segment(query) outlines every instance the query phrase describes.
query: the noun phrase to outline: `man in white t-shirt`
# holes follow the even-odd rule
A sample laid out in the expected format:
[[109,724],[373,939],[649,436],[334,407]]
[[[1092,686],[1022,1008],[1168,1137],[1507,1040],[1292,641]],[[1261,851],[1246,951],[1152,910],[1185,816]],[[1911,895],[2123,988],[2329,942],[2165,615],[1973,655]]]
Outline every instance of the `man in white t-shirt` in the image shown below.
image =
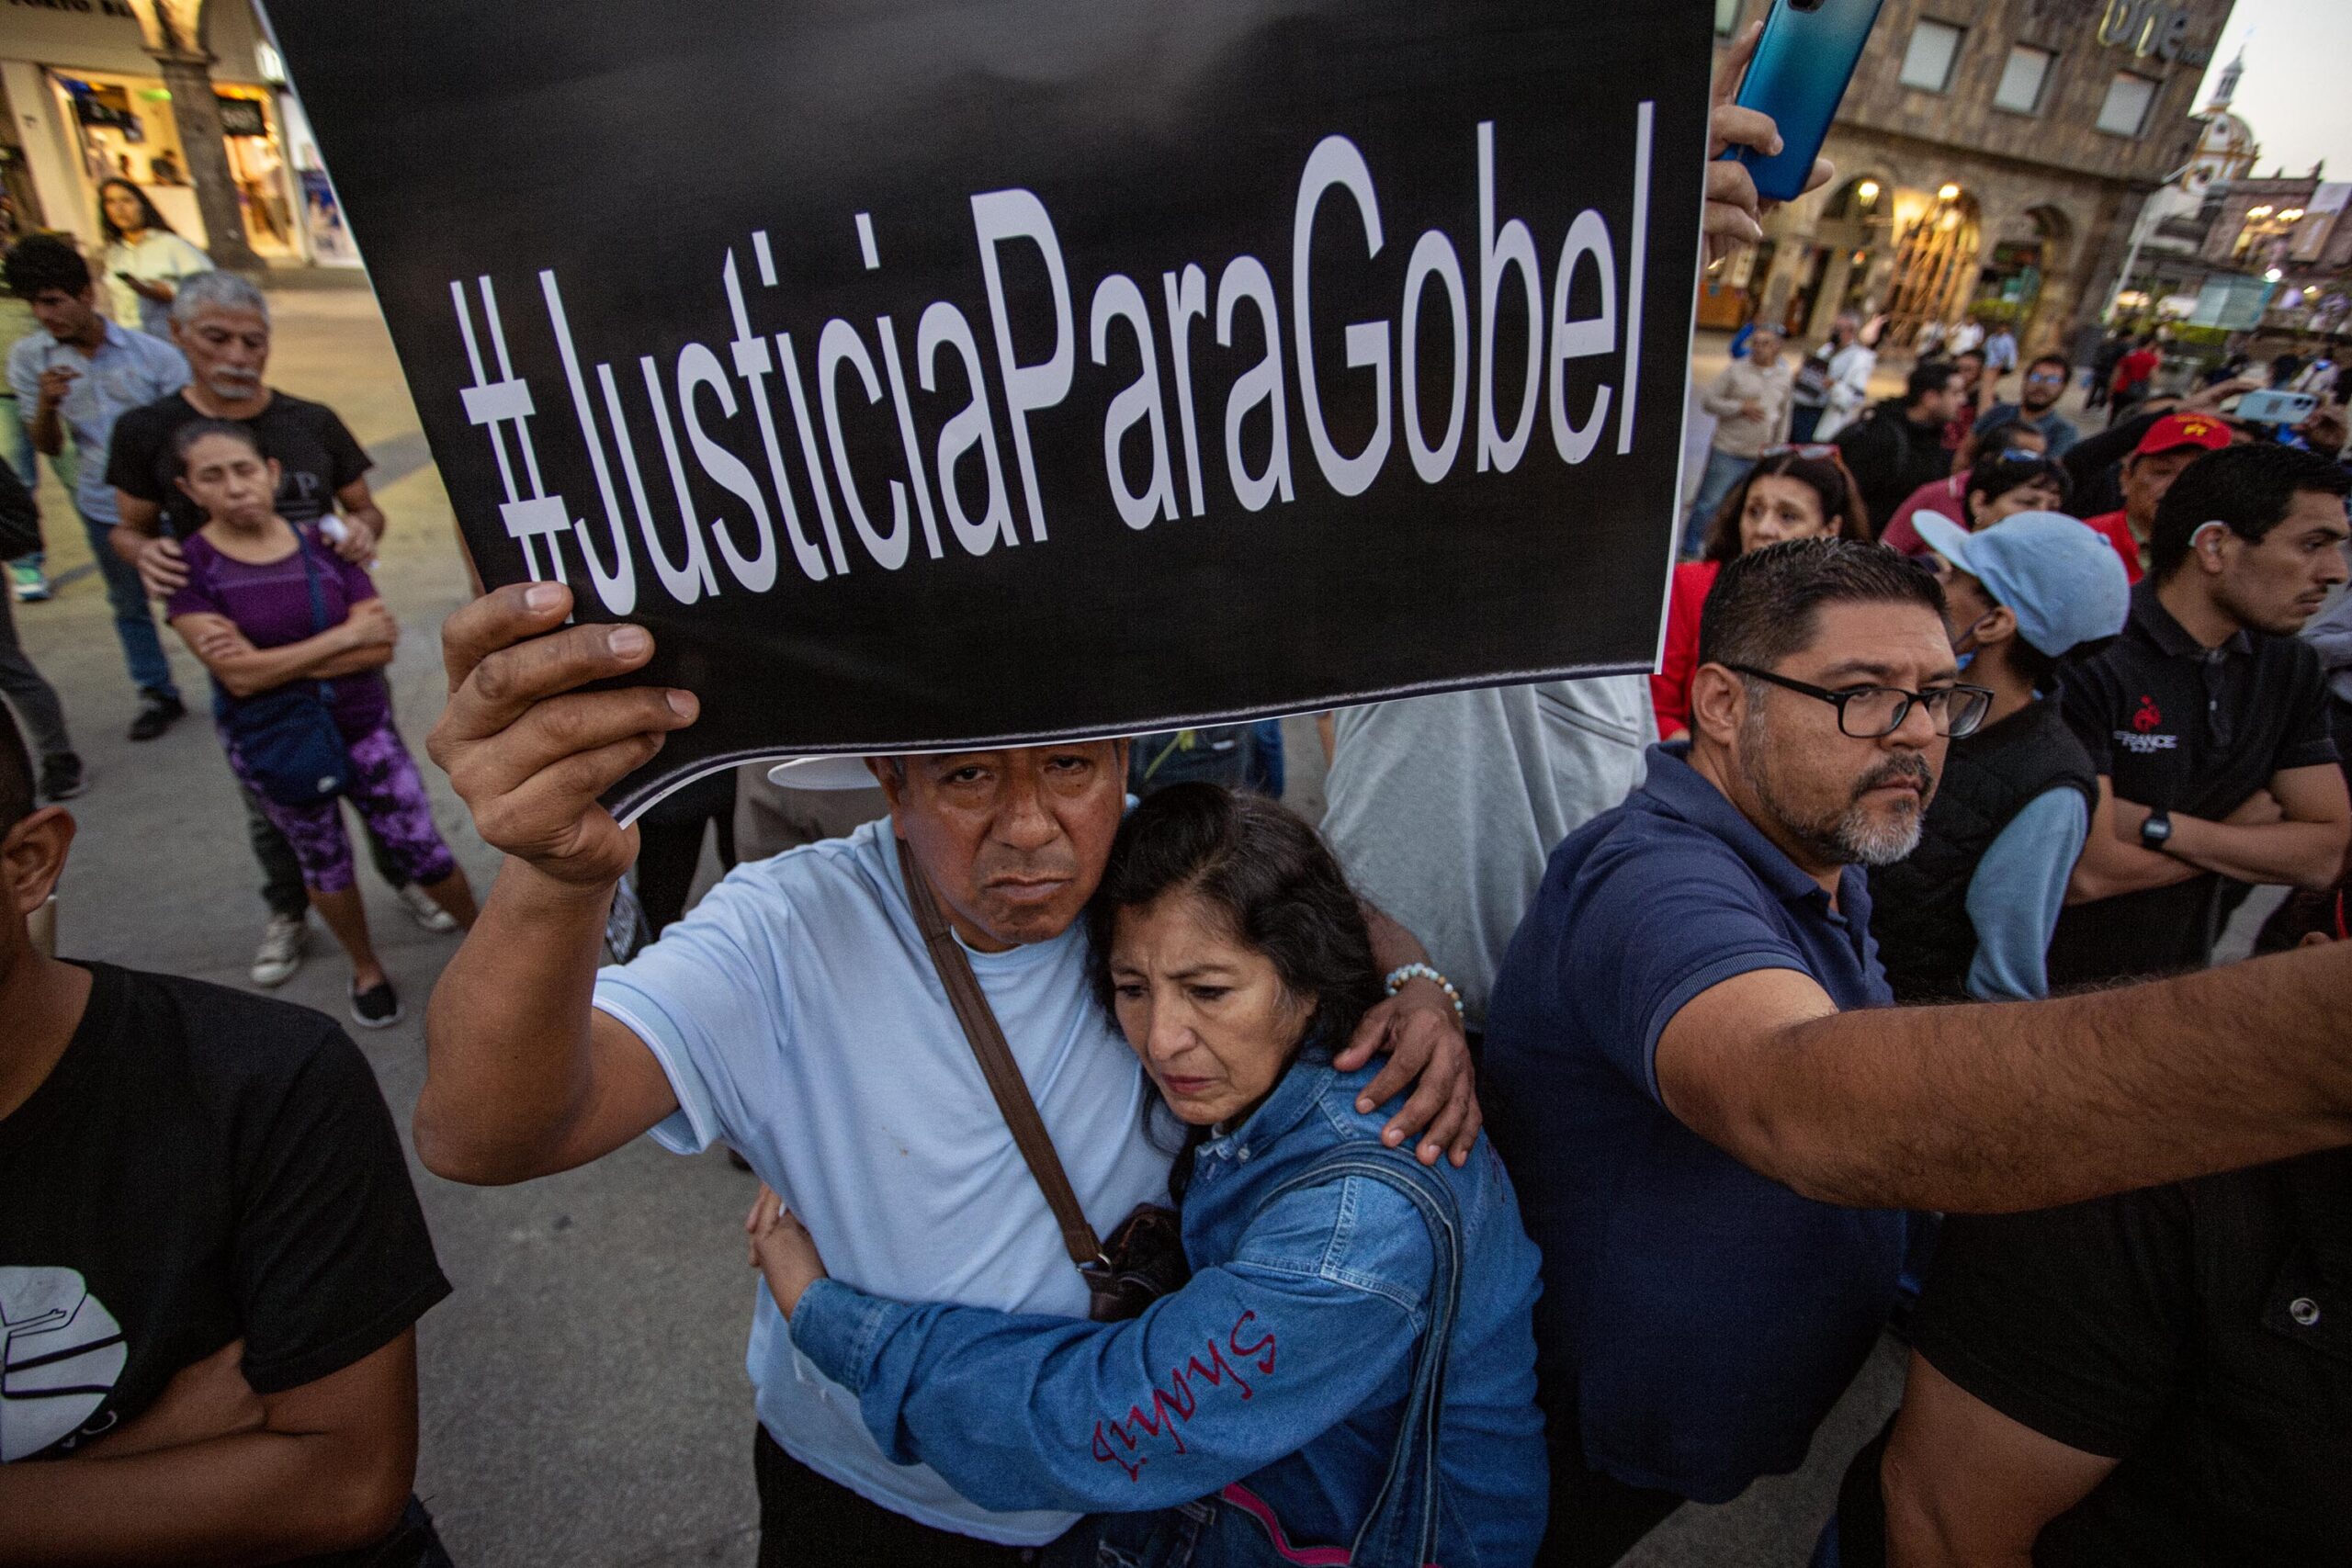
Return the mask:
[[1658,739],[1645,675],[1571,680],[1396,699],[1337,712],[1321,830],[1357,891],[1398,919],[1430,947],[1433,961],[1460,989],[1470,1032],[1483,1031],[1487,997],[1508,945],[1539,886],[1551,853],[1568,834],[1622,802],[1645,781],[1646,749]]
[[[969,956],[1089,1220],[1106,1235],[1140,1202],[1166,1201],[1170,1149],[1152,1139],[1137,1062],[1090,990],[1081,910],[1098,883],[1125,805],[1124,740],[871,761],[891,815],[850,835],[740,867],[630,964],[596,972],[605,913],[637,846],[595,798],[698,711],[691,693],[644,686],[582,692],[588,682],[639,671],[652,652],[650,635],[636,626],[565,626],[570,591],[543,583],[501,589],[458,611],[443,628],[452,696],[430,748],[504,862],[478,923],[436,987],[428,1015],[429,1071],[414,1123],[420,1157],[440,1176],[477,1183],[517,1181],[583,1165],[647,1133],[679,1153],[731,1145],[810,1228],[834,1276],[882,1296],[1084,1316],[1089,1296],[962,1032],[910,913],[895,841],[903,837]],[[756,1393],[763,1564],[1023,1563],[1075,1522],[1068,1513],[992,1513],[967,1502],[929,1468],[889,1463],[860,1419],[857,1398],[799,1358],[765,1289],[759,1291],[747,1364]],[[1374,1105],[1420,1077],[1387,1134],[1392,1144],[1427,1129],[1421,1157],[1466,1156],[1479,1123],[1456,1009],[1438,983],[1407,979],[1361,1028],[1341,1066],[1390,1050],[1390,1068],[1366,1089]],[[1374,912],[1374,952],[1386,969],[1427,961],[1413,938]]]

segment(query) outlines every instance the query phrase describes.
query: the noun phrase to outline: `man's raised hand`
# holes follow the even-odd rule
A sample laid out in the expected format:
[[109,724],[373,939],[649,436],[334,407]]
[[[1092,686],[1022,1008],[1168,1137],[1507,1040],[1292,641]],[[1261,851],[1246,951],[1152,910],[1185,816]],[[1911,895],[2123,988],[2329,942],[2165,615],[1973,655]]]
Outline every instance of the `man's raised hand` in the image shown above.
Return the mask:
[[[1736,104],[1736,98],[1762,34],[1763,22],[1751,23],[1724,59],[1713,83],[1702,229],[1707,265],[1762,239],[1761,218],[1765,209],[1747,167],[1721,158],[1733,146],[1747,147],[1768,157],[1780,153],[1784,141],[1770,116]],[[1816,159],[1804,187],[1809,193],[1827,183],[1834,175],[1834,167],[1826,159]]]
[[560,882],[602,890],[616,881],[636,856],[637,833],[621,828],[597,799],[602,792],[657,754],[668,732],[687,727],[699,712],[695,696],[678,689],[645,685],[584,693],[580,686],[635,671],[651,658],[654,640],[644,628],[625,624],[563,626],[573,599],[564,585],[543,582],[503,587],[461,607],[444,623],[442,637],[450,698],[428,741],[428,754],[447,773],[485,841]]

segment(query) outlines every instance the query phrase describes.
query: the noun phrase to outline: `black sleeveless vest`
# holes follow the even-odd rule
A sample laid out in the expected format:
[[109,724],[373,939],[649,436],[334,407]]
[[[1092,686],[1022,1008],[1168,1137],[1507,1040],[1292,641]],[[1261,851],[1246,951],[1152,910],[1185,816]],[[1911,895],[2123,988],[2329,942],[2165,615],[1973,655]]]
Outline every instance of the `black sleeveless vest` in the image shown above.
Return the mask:
[[2055,699],[2045,699],[1950,747],[1944,775],[1927,813],[1918,847],[1906,861],[1871,872],[1872,931],[1897,1000],[1910,1002],[1962,999],[1978,943],[1965,908],[1970,881],[1982,856],[2016,815],[2034,798],[2058,785],[2076,788],[2095,809],[2098,780],[2088,755],[2065,724]]

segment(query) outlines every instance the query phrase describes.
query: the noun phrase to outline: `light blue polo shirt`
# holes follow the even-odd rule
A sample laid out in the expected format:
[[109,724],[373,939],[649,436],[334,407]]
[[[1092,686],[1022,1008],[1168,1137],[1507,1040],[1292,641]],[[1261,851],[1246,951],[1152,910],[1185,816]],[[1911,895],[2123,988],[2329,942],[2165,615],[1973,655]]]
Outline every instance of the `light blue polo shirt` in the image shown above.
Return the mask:
[[109,321],[103,344],[91,355],[39,329],[17,343],[8,354],[7,375],[22,417],[28,426],[38,405],[41,376],[52,367],[64,366],[80,373],[57,408],[79,457],[75,505],[87,519],[108,525],[119,521],[114,490],[106,479],[107,449],[115,422],[123,412],[176,392],[189,381],[189,367],[178,348],[167,342]]
[[[721,1140],[740,1153],[809,1228],[831,1276],[873,1296],[1086,1317],[1089,1297],[1044,1199],[1002,1120],[922,943],[907,902],[887,818],[851,834],[739,867],[632,963],[600,975],[594,1003],[642,1038],[661,1062],[682,1108],[652,1132],[664,1147],[691,1154]],[[1166,1202],[1170,1155],[1146,1135],[1144,1080],[1136,1058],[1088,987],[1086,936],[1077,926],[1050,942],[969,956],[1081,1204],[1099,1235],[1108,1235],[1142,1201]],[[1065,1532],[1077,1516],[1055,1511],[990,1512],[967,1502],[929,1467],[888,1461],[860,1418],[858,1396],[823,1375],[791,1346],[785,1321],[763,1285],[757,1289],[748,1360],[760,1421],[786,1451],[819,1472],[915,1521],[1010,1546],[1039,1545]]]

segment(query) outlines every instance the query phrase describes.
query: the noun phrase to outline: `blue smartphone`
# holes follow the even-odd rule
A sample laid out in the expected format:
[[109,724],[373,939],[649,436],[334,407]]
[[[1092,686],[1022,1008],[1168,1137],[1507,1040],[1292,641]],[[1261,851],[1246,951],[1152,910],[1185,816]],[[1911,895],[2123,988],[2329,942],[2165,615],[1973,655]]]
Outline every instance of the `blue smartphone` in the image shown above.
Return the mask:
[[1790,201],[1801,195],[1881,8],[1883,0],[1775,0],[1736,103],[1771,117],[1783,139],[1783,151],[1769,158],[1747,148],[1735,148],[1724,154],[1748,165],[1760,197],[1769,201]]

